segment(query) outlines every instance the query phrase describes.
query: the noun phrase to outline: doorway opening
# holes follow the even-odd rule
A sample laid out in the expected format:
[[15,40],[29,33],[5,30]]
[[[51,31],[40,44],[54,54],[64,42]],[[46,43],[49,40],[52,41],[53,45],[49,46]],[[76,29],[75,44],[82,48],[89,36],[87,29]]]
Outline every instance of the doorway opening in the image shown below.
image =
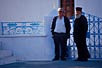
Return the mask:
[[64,9],[65,11],[65,16],[69,17],[67,18],[72,18],[74,15],[74,0],[60,0],[60,7]]

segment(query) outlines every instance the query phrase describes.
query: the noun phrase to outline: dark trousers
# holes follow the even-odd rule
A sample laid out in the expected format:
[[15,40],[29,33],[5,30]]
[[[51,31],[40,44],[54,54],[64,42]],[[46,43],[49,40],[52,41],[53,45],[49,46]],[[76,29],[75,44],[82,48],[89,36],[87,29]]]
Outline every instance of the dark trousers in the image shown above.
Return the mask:
[[82,38],[78,40],[77,39],[76,44],[78,52],[78,58],[83,58],[81,59],[85,58],[89,58],[90,56],[89,52],[87,48],[86,42],[86,38]]
[[[66,56],[66,52],[67,42],[66,34],[64,33],[55,33],[54,37],[53,40],[54,38],[55,50],[55,58],[59,59],[60,55],[61,54],[61,58],[64,58]],[[60,52],[61,52],[61,53],[60,53]]]

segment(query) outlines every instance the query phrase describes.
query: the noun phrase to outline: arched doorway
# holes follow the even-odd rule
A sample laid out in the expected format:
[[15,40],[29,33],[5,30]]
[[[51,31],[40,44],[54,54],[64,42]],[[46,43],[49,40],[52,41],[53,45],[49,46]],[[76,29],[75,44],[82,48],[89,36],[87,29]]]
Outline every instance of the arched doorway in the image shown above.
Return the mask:
[[60,7],[64,8],[65,12],[65,16],[66,16],[70,18],[74,16],[74,0],[60,0]]

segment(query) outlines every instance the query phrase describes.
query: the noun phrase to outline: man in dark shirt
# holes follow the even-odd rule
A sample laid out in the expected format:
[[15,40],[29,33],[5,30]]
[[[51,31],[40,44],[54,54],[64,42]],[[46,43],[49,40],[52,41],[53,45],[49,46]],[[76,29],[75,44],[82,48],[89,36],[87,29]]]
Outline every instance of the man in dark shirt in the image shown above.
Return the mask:
[[[66,60],[65,56],[66,58],[66,50],[67,44],[67,40],[70,36],[70,31],[71,27],[70,26],[70,22],[68,18],[63,15],[64,11],[62,8],[58,8],[58,16],[55,16],[53,19],[51,29],[52,34],[55,46],[55,56],[53,60],[59,60],[61,58],[61,60]],[[60,54],[60,50],[61,48],[61,52]],[[61,57],[60,56],[61,53]]]
[[82,8],[80,7],[76,7],[76,18],[74,22],[74,32],[73,33],[74,37],[74,41],[76,44],[76,45],[78,52],[78,59],[77,57],[76,61],[87,61],[90,56],[87,48],[86,41],[86,36],[88,28],[88,23],[86,18],[83,14],[82,16]]

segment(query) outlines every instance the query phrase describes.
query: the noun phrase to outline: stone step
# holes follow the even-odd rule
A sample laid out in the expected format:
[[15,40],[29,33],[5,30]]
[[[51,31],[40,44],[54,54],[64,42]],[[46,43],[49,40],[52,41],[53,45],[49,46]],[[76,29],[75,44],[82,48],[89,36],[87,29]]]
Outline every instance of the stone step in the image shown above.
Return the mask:
[[12,56],[8,57],[0,59],[0,65],[8,64],[17,62],[16,57]]
[[2,59],[13,55],[12,52],[13,51],[7,50],[0,50],[0,59]]

